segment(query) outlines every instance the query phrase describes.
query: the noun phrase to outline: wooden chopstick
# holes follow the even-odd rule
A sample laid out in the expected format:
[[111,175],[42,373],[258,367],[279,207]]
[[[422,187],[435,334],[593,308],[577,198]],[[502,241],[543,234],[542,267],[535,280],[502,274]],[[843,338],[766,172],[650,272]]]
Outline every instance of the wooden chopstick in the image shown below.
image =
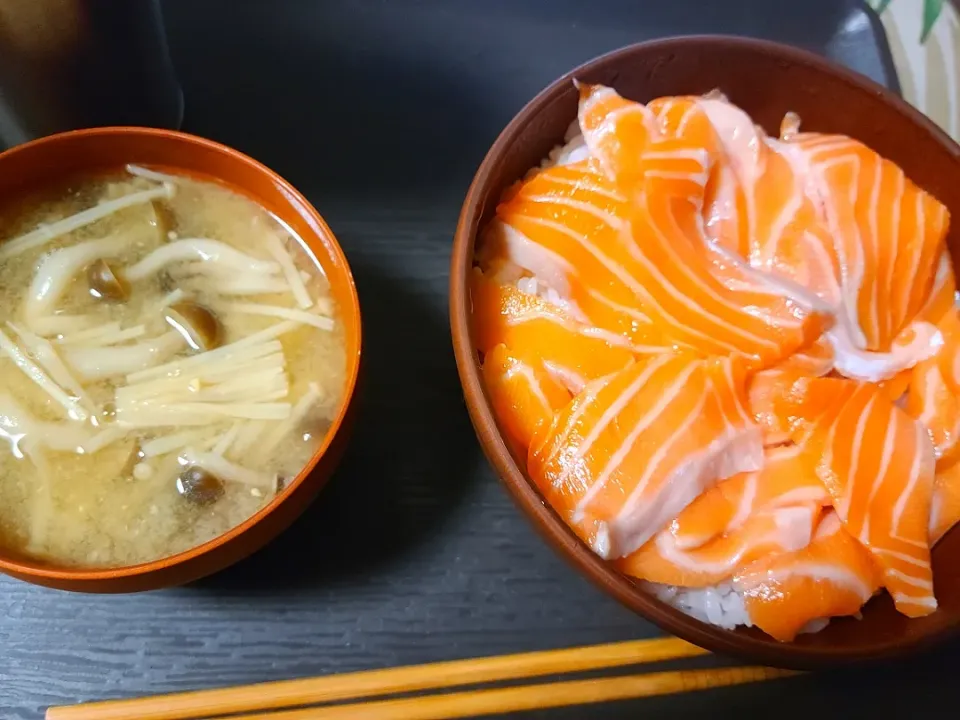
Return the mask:
[[469,659],[285,681],[116,701],[97,702],[73,706],[51,707],[47,712],[47,720],[188,720],[200,716],[213,716],[283,708],[392,694],[583,671],[662,661],[706,654],[706,650],[679,639],[670,637],[538,652]]
[[230,720],[383,720],[446,720],[597,703],[701,690],[787,677],[799,672],[752,666],[701,670],[654,673],[463,692],[334,706],[231,716]]
[[[550,651],[461,660],[246,686],[49,708],[46,715],[47,720],[183,720],[268,711],[273,715],[253,715],[249,717],[295,716],[291,717],[315,717],[317,712],[346,712],[346,706],[276,713],[286,708],[347,700],[365,699],[385,695],[584,671],[662,661],[706,654],[705,650],[676,638],[660,638]],[[573,681],[568,683],[468,692],[431,698],[410,698],[418,703],[437,702],[444,698],[466,697],[467,702],[519,702],[512,693],[523,693],[524,698],[536,688],[549,688],[545,696],[564,686],[579,694],[603,681]],[[715,676],[708,674],[722,671],[703,671],[695,675],[680,673],[672,681],[663,679],[667,674],[637,676],[631,680],[614,679],[607,690],[600,684],[601,692],[612,692],[624,682],[630,687],[664,687],[665,682],[685,684],[711,682],[714,676],[719,684],[733,672],[746,673],[754,680],[758,669],[736,669]],[[402,708],[397,712],[408,712],[402,704],[406,700],[391,700],[385,702],[365,703]],[[507,693],[490,701],[489,693]],[[416,715],[398,715],[395,717],[420,717]]]

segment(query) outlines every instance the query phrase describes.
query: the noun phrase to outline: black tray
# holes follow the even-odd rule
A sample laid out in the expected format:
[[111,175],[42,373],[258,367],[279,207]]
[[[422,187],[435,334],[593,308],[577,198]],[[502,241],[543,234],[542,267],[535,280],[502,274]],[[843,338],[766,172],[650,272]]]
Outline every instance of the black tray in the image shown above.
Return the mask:
[[[896,81],[879,22],[857,2],[764,0],[478,1],[168,0],[165,4],[172,51],[187,97],[184,129],[234,145],[274,168],[300,188],[328,219],[349,257],[358,282],[365,323],[366,376],[359,424],[347,458],[317,503],[297,525],[257,556],[195,586],[136,596],[107,597],[63,594],[0,579],[0,718],[38,718],[45,705],[209,687],[437,660],[648,637],[660,632],[601,594],[552,553],[513,506],[479,451],[463,406],[449,339],[446,301],[449,249],[462,197],[483,154],[510,117],[550,80],[590,57],[639,40],[676,33],[727,32],[782,40],[817,50],[894,88]],[[523,716],[561,718],[657,717],[725,717],[758,709],[788,717],[843,717],[874,704],[883,710],[948,694],[956,652],[897,671],[803,679],[684,696]],[[713,657],[687,666],[729,662]]]

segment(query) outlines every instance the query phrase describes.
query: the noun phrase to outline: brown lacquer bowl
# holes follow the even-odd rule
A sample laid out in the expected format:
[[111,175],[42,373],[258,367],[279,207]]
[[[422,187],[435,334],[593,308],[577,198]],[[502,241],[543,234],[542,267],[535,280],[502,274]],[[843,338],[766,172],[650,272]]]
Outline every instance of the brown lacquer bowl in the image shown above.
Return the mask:
[[[654,598],[594,554],[548,506],[502,438],[483,385],[470,327],[471,301],[467,281],[478,233],[491,216],[503,190],[521,177],[563,139],[564,132],[576,116],[578,96],[573,79],[610,85],[626,97],[643,102],[665,95],[703,94],[717,87],[775,136],[784,113],[793,110],[801,116],[803,130],[843,133],[857,138],[898,163],[914,181],[945,202],[955,218],[960,218],[960,148],[924,116],[890,92],[866,78],[805,52],[769,42],[727,37],[705,36],[665,39],[624,48],[587,63],[556,81],[523,108],[496,140],[479,169],[465,199],[455,239],[451,271],[451,321],[456,357],[470,415],[484,450],[518,504],[548,540],[577,569],[626,606],[674,634],[711,650],[746,657],[765,664],[804,669],[831,666],[852,661],[904,655],[946,637],[960,625],[960,530],[953,530],[936,548],[933,555],[939,611],[923,619],[909,620],[896,613],[888,596],[877,597],[865,607],[862,620],[838,619],[817,635],[801,635],[794,643],[782,644],[755,630],[727,631],[693,619]],[[955,262],[960,260],[960,223],[955,221],[948,240]]]
[[149,563],[110,569],[67,569],[12,555],[0,548],[0,572],[34,583],[60,589],[100,593],[133,592],[183,584],[225,568],[261,548],[293,522],[315,497],[341,458],[351,427],[361,351],[361,317],[355,285],[345,256],[323,218],[300,193],[276,173],[242,153],[209,140],[174,131],[131,127],[117,127],[75,131],[49,136],[0,153],[0,199],[15,197],[27,190],[54,186],[66,176],[117,169],[130,162],[223,184],[248,197],[288,224],[309,247],[324,268],[345,329],[346,355],[346,383],[341,404],[324,442],[304,469],[275,498],[247,520],[221,536],[181,553]]

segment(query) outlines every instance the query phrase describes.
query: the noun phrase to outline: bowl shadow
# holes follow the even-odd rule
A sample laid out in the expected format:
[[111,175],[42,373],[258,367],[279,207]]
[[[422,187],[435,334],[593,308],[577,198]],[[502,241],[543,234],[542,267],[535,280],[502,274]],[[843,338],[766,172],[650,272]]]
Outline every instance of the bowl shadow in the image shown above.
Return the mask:
[[[341,464],[309,509],[285,532],[256,554],[217,574],[195,582],[191,588],[255,591],[329,583],[370,572],[420,543],[435,541],[442,532],[444,520],[468,493],[480,452],[466,413],[447,329],[446,314],[420,294],[410,291],[410,283],[385,276],[372,267],[359,262],[352,267],[363,302],[364,344],[355,429]],[[410,328],[419,327],[415,342],[411,342]]]
[[[466,494],[481,454],[465,410],[450,340],[447,304],[449,256],[460,203],[475,169],[499,127],[451,70],[415,53],[400,55],[375,36],[392,28],[357,10],[374,34],[361,46],[353,46],[345,33],[336,32],[337,12],[323,3],[284,4],[279,8],[211,0],[222,12],[194,13],[178,2],[164,6],[174,61],[179,66],[186,104],[184,130],[228,144],[258,159],[285,177],[313,202],[335,233],[353,271],[361,303],[364,343],[355,429],[343,461],[317,499],[291,528],[249,559],[190,586],[203,589],[240,588],[250,590],[331,582],[391,561],[416,544],[436,539],[444,520]],[[303,42],[311,32],[319,32],[325,42]],[[230,32],[223,36],[222,15],[231,16]],[[214,52],[203,38],[220,35]]]

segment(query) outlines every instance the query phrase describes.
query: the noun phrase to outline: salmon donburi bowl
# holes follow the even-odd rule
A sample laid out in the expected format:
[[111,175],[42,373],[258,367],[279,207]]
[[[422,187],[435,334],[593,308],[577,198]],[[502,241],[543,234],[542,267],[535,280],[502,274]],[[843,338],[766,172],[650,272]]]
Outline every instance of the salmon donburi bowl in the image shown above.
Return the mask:
[[505,130],[481,167],[464,207],[453,260],[452,317],[458,360],[472,417],[485,449],[520,504],[561,551],[616,597],[672,632],[713,649],[753,655],[766,662],[800,667],[892,654],[940,637],[960,619],[960,585],[947,567],[960,547],[952,528],[960,519],[960,329],[953,264],[958,148],[918,114],[866,80],[799,51],[762,42],[724,38],[682,38],[628,48],[579,68],[543,92]]

